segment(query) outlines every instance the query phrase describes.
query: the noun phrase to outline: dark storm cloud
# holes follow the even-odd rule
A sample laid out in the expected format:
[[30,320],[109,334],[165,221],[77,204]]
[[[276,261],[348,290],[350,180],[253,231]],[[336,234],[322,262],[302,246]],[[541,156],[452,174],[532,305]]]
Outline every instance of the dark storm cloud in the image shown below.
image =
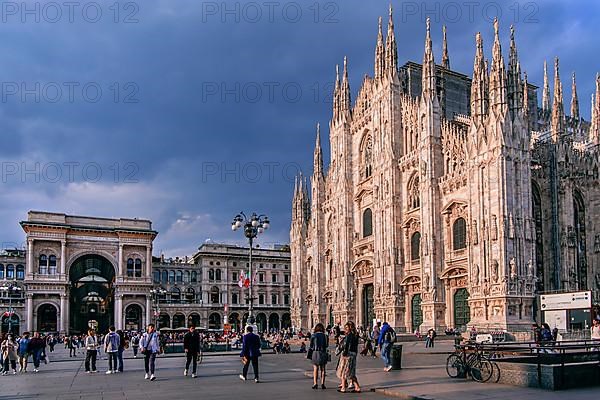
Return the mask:
[[[2,242],[23,242],[17,222],[25,217],[28,208],[83,214],[151,218],[160,234],[156,244],[157,251],[190,253],[207,238],[217,241],[242,241],[228,230],[231,219],[240,209],[270,214],[273,226],[262,242],[288,242],[293,175],[300,169],[310,175],[316,122],[321,122],[326,155],[327,151],[327,126],[335,67],[348,55],[352,91],[355,96],[365,72],[371,75],[378,16],[383,16],[385,34],[388,2],[380,1],[222,2],[156,1],[118,3],[118,15],[110,2],[97,2],[103,14],[98,22],[91,22],[93,15],[74,14],[72,23],[64,13],[58,21],[51,22],[52,15],[42,15],[46,3],[40,3],[39,23],[19,10],[3,10],[0,28],[1,75],[0,124],[4,139],[0,152],[3,161],[19,168],[14,175],[3,174],[0,217],[6,228]],[[484,36],[487,57],[491,57],[494,12],[500,10],[500,30],[507,61],[509,24],[515,24],[522,68],[528,71],[530,82],[541,85],[542,61],[560,55],[562,76],[566,89],[571,70],[577,70],[582,115],[589,115],[589,100],[599,60],[582,56],[599,53],[591,16],[598,16],[598,6],[575,2],[524,2],[511,9],[505,2],[481,3],[470,13],[468,2],[393,2],[400,62],[422,60],[425,16],[431,16],[436,61],[441,57],[441,24],[447,24],[451,64],[456,70],[471,75],[475,33],[480,30]],[[57,181],[51,173],[53,163],[60,165],[62,176]],[[72,178],[65,163],[77,169]],[[565,103],[570,100],[570,91],[565,89]],[[22,177],[23,168],[35,171]],[[92,173],[100,167],[100,180]]]

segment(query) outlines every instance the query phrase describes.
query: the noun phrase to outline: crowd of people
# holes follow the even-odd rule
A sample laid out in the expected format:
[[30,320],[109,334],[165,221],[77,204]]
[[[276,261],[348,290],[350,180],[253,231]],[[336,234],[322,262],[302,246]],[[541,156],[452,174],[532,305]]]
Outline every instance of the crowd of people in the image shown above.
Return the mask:
[[[81,348],[85,353],[85,373],[98,373],[97,364],[98,356],[103,351],[108,362],[107,375],[124,372],[123,352],[131,346],[134,356],[143,355],[144,360],[145,380],[156,381],[156,359],[169,341],[182,342],[185,355],[184,376],[188,377],[191,368],[191,378],[197,377],[198,358],[206,340],[220,340],[214,336],[204,335],[191,325],[185,333],[160,335],[153,324],[149,324],[144,332],[124,332],[111,326],[106,334],[98,334],[91,328],[86,335],[65,336],[43,335],[39,332],[25,332],[20,338],[11,333],[0,336],[0,367],[3,375],[27,372],[29,358],[33,360],[34,367],[33,371],[38,373],[41,363],[47,363],[49,359],[48,353],[53,352],[56,343],[64,343],[70,357],[77,357]],[[392,368],[393,361],[390,356],[393,343],[397,341],[396,332],[387,322],[378,322],[370,329],[356,326],[354,322],[348,321],[343,327],[339,324],[326,327],[321,323],[316,324],[311,332],[293,332],[289,330],[257,334],[251,325],[247,326],[244,334],[230,334],[226,340],[240,341],[240,355],[243,365],[240,379],[246,382],[250,365],[253,369],[255,383],[259,381],[259,361],[264,342],[268,342],[275,353],[291,353],[290,341],[296,336],[300,342],[299,349],[313,365],[313,389],[326,389],[325,381],[327,365],[332,361],[330,346],[337,356],[336,375],[339,379],[338,392],[362,392],[357,375],[357,355],[377,357],[377,349],[384,364],[384,371],[389,372]],[[534,340],[540,344],[556,342],[558,330],[551,330],[547,323],[540,325],[533,324]],[[590,334],[593,340],[600,340],[600,320],[594,319]],[[435,330],[430,329],[425,337],[426,347],[433,347],[436,335]],[[478,333],[473,330],[471,336]]]

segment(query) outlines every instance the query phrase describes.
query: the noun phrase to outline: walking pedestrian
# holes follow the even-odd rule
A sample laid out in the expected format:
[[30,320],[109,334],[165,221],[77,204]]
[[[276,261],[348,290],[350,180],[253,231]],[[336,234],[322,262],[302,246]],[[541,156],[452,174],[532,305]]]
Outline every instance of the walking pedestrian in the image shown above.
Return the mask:
[[381,323],[379,320],[373,327],[371,334],[372,348],[371,354],[375,359],[376,355],[378,339],[380,334],[381,327]]
[[[349,392],[360,393],[361,389],[356,374],[356,360],[358,351],[359,337],[355,324],[351,321],[348,321],[344,327],[345,331],[345,336],[343,348],[340,358],[340,362],[337,371],[337,375],[341,381],[341,386],[338,392],[345,393]],[[353,383],[354,389],[348,391],[348,384],[349,382]]]
[[140,341],[140,346],[144,355],[145,375],[145,379],[149,379],[152,381],[156,380],[155,373],[155,363],[156,355],[159,353],[160,349],[158,334],[156,333],[154,324],[148,324],[147,330],[143,335]]
[[119,330],[116,332],[119,337],[119,344],[117,356],[118,360],[118,372],[122,373],[124,369],[123,358],[123,353],[126,348],[128,348],[128,342],[126,337],[122,330]]
[[28,352],[32,354],[33,361],[34,365],[34,371],[35,373],[39,372],[39,368],[41,360],[45,350],[45,346],[46,342],[41,336],[39,332],[34,332],[34,336],[30,341],[28,347]]
[[53,335],[51,333],[47,338],[47,344],[51,353],[54,352],[54,348],[56,343],[56,341]]
[[253,327],[249,324],[246,328],[247,333],[243,336],[242,349],[240,356],[244,365],[242,372],[239,376],[241,380],[245,381],[247,378],[247,373],[251,362],[255,378],[255,383],[259,383],[259,366],[258,361],[261,354],[260,350],[261,344],[260,337],[253,333]]
[[392,344],[392,334],[396,335],[394,331],[387,322],[383,322],[380,332],[378,340],[378,344],[380,348],[381,356],[384,361],[385,366],[384,371],[389,372],[392,368],[390,357],[391,350]]
[[[84,340],[84,345],[86,349],[85,368],[86,373],[96,373],[97,371],[96,365],[97,357],[97,352],[99,345],[98,339],[93,329],[90,329],[87,335]],[[89,367],[91,363],[91,368]]]
[[27,373],[28,359],[30,354],[29,351],[29,344],[30,340],[29,336],[29,332],[24,332],[18,343],[19,343],[18,353],[19,359],[19,363],[20,367],[19,372]]
[[133,352],[134,358],[137,358],[138,350],[139,352],[139,347],[140,339],[138,333],[136,332],[132,338],[131,340],[131,344]]
[[188,374],[190,363],[192,363],[192,373],[191,377],[196,379],[197,365],[197,361],[201,343],[200,336],[196,330],[194,325],[191,325],[188,332],[184,335],[184,351],[186,355],[186,365],[184,371],[184,376],[188,376]]
[[433,348],[434,346],[434,341],[437,335],[435,330],[432,328],[428,330],[426,338],[426,348]]
[[4,367],[3,371],[3,375],[7,375],[9,371],[9,365],[12,369],[13,375],[17,373],[16,369],[17,355],[18,344],[14,338],[13,334],[9,333],[6,340],[3,341],[1,345],[1,350],[3,355]]
[[325,333],[325,329],[323,323],[317,323],[313,329],[313,335],[311,336],[307,358],[310,359],[313,365],[313,384],[312,389],[317,389],[320,381],[322,390],[326,389],[325,383],[326,369],[326,365],[328,361],[328,345],[329,339]]
[[105,336],[104,350],[108,358],[109,367],[106,374],[113,374],[117,372],[117,366],[118,352],[120,344],[120,339],[119,335],[115,331],[115,327],[110,325],[109,329],[109,333]]
[[76,352],[77,348],[76,342],[77,340],[76,336],[73,336],[68,339],[69,356],[72,357],[76,357],[77,351]]

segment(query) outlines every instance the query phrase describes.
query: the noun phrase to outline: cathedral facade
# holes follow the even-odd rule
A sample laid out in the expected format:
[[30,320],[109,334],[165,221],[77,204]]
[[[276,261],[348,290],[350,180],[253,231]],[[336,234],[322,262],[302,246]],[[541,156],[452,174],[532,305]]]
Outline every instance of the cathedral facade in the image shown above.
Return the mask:
[[457,327],[527,331],[537,316],[536,294],[561,291],[592,290],[595,304],[599,303],[600,279],[600,195],[598,170],[600,146],[600,78],[596,78],[596,94],[592,98],[592,119],[586,122],[580,115],[574,74],[570,116],[565,115],[558,60],[554,64],[553,101],[545,69],[542,106],[538,108],[537,87],[527,82],[527,76],[521,70],[512,26],[507,63],[504,58],[496,20],[491,60],[485,58],[482,36],[476,33],[473,74],[468,76],[451,69],[445,27],[441,63],[435,64],[429,22],[426,27],[425,49],[422,64],[409,62],[399,67],[391,8],[385,40],[380,18],[373,77],[365,76],[356,99],[351,100],[347,60],[336,79],[332,117],[329,124],[330,164],[325,171],[319,126],[317,130],[312,177],[298,176],[292,206],[291,240],[291,323],[298,328],[310,328],[317,322],[333,323],[351,320],[368,327],[376,318],[406,332]]

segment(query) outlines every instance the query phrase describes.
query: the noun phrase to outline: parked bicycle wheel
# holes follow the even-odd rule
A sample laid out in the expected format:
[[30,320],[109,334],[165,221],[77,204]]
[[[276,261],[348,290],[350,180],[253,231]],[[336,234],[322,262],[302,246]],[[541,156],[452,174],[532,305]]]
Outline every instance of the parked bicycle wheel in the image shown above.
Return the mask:
[[470,373],[472,378],[476,381],[481,383],[486,382],[491,378],[494,370],[494,368],[491,362],[485,359],[480,358],[472,363],[470,366]]
[[456,354],[452,354],[447,358],[446,369],[447,375],[453,378],[457,378],[460,374],[464,367],[462,359],[460,355]]

